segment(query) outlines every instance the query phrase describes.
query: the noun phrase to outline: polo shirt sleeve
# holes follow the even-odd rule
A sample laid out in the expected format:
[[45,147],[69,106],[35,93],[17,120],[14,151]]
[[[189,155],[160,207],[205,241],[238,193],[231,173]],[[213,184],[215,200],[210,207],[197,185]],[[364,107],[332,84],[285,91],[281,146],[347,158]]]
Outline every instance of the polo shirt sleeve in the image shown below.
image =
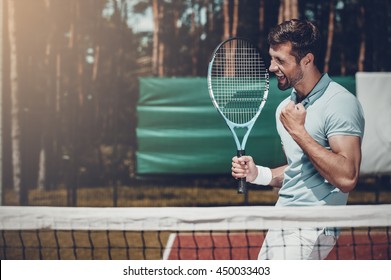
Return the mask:
[[328,138],[332,136],[339,135],[345,135],[358,136],[362,139],[364,133],[364,129],[365,123],[363,112],[361,105],[355,96],[347,91],[337,92],[330,100],[325,110],[325,133]]

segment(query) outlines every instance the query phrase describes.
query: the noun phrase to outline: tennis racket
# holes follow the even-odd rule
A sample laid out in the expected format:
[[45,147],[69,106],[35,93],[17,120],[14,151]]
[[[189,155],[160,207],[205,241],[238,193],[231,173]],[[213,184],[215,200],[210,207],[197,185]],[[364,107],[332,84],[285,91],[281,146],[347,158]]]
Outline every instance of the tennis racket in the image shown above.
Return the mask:
[[[238,38],[231,38],[219,44],[214,51],[208,66],[208,87],[210,96],[214,105],[226,122],[232,134],[237,147],[237,157],[245,156],[245,146],[249,135],[254,124],[266,102],[269,88],[269,75],[265,64],[257,47],[246,39]],[[246,178],[241,178],[238,183],[238,193],[247,193]],[[244,135],[238,133],[240,129],[244,129]]]

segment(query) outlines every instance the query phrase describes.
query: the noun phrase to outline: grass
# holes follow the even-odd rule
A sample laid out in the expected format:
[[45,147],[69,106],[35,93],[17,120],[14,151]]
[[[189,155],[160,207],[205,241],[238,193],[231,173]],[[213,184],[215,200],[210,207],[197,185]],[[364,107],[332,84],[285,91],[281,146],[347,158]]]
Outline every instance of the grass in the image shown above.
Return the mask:
[[[117,204],[118,207],[190,207],[213,206],[250,205],[273,205],[276,201],[278,197],[278,191],[270,188],[256,189],[250,189],[246,202],[245,196],[237,193],[235,187],[230,188],[224,187],[187,186],[185,185],[177,186],[155,185],[137,185],[135,186],[120,186],[116,188]],[[76,206],[81,207],[111,207],[115,206],[114,199],[115,195],[114,188],[110,187],[97,187],[93,188],[81,188],[76,190],[77,198]],[[28,205],[35,206],[68,206],[67,200],[70,193],[64,188],[46,191],[34,189],[29,191],[28,197],[29,201]],[[379,190],[373,189],[355,190],[350,194],[348,204],[366,204],[391,203],[391,192],[387,190]],[[14,192],[9,190],[5,192],[5,199],[3,205],[18,205],[17,197]]]
[[[179,207],[214,206],[241,205],[245,204],[245,199],[244,195],[237,194],[236,189],[218,188],[211,188],[187,186],[145,186],[141,187],[121,186],[117,188],[117,207]],[[114,189],[109,187],[100,187],[98,188],[82,188],[77,190],[77,206],[82,207],[114,207]],[[67,199],[69,192],[65,189],[47,191],[39,190],[31,190],[28,195],[29,199],[28,205],[35,206],[67,206]],[[277,198],[277,192],[269,189],[264,191],[250,191],[248,197],[248,204],[273,204]],[[18,205],[17,198],[14,192],[7,191],[5,197],[5,201],[4,205]]]

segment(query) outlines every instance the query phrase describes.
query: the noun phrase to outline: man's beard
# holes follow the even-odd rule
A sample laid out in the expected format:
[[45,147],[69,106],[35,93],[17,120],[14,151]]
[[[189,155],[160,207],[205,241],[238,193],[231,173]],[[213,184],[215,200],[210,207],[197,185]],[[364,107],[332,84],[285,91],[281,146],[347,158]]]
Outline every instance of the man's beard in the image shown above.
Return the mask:
[[278,81],[278,88],[281,90],[286,90],[295,86],[303,77],[303,73],[301,69],[299,67],[296,73],[296,75],[291,78],[288,78],[284,73],[284,75],[283,79],[277,79]]

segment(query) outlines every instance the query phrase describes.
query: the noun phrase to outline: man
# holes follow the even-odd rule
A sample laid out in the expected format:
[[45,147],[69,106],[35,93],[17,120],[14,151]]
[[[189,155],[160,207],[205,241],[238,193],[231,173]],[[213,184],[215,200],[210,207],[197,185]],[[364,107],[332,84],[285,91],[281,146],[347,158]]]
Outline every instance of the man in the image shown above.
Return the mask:
[[[316,27],[308,21],[294,19],[283,23],[272,29],[268,37],[271,60],[269,71],[276,75],[279,89],[284,90],[293,88],[290,97],[282,101],[276,111],[277,128],[287,160],[287,164],[273,169],[256,165],[250,155],[232,159],[232,176],[236,178],[246,177],[248,182],[260,185],[268,185],[279,188],[279,196],[276,206],[346,205],[348,193],[353,190],[358,180],[361,158],[361,141],[364,130],[364,119],[361,106],[355,96],[320,71],[317,65],[318,59],[320,34]],[[324,259],[334,246],[338,234],[327,229],[312,230],[269,231],[259,254],[259,259]],[[287,248],[281,246],[283,240]]]

